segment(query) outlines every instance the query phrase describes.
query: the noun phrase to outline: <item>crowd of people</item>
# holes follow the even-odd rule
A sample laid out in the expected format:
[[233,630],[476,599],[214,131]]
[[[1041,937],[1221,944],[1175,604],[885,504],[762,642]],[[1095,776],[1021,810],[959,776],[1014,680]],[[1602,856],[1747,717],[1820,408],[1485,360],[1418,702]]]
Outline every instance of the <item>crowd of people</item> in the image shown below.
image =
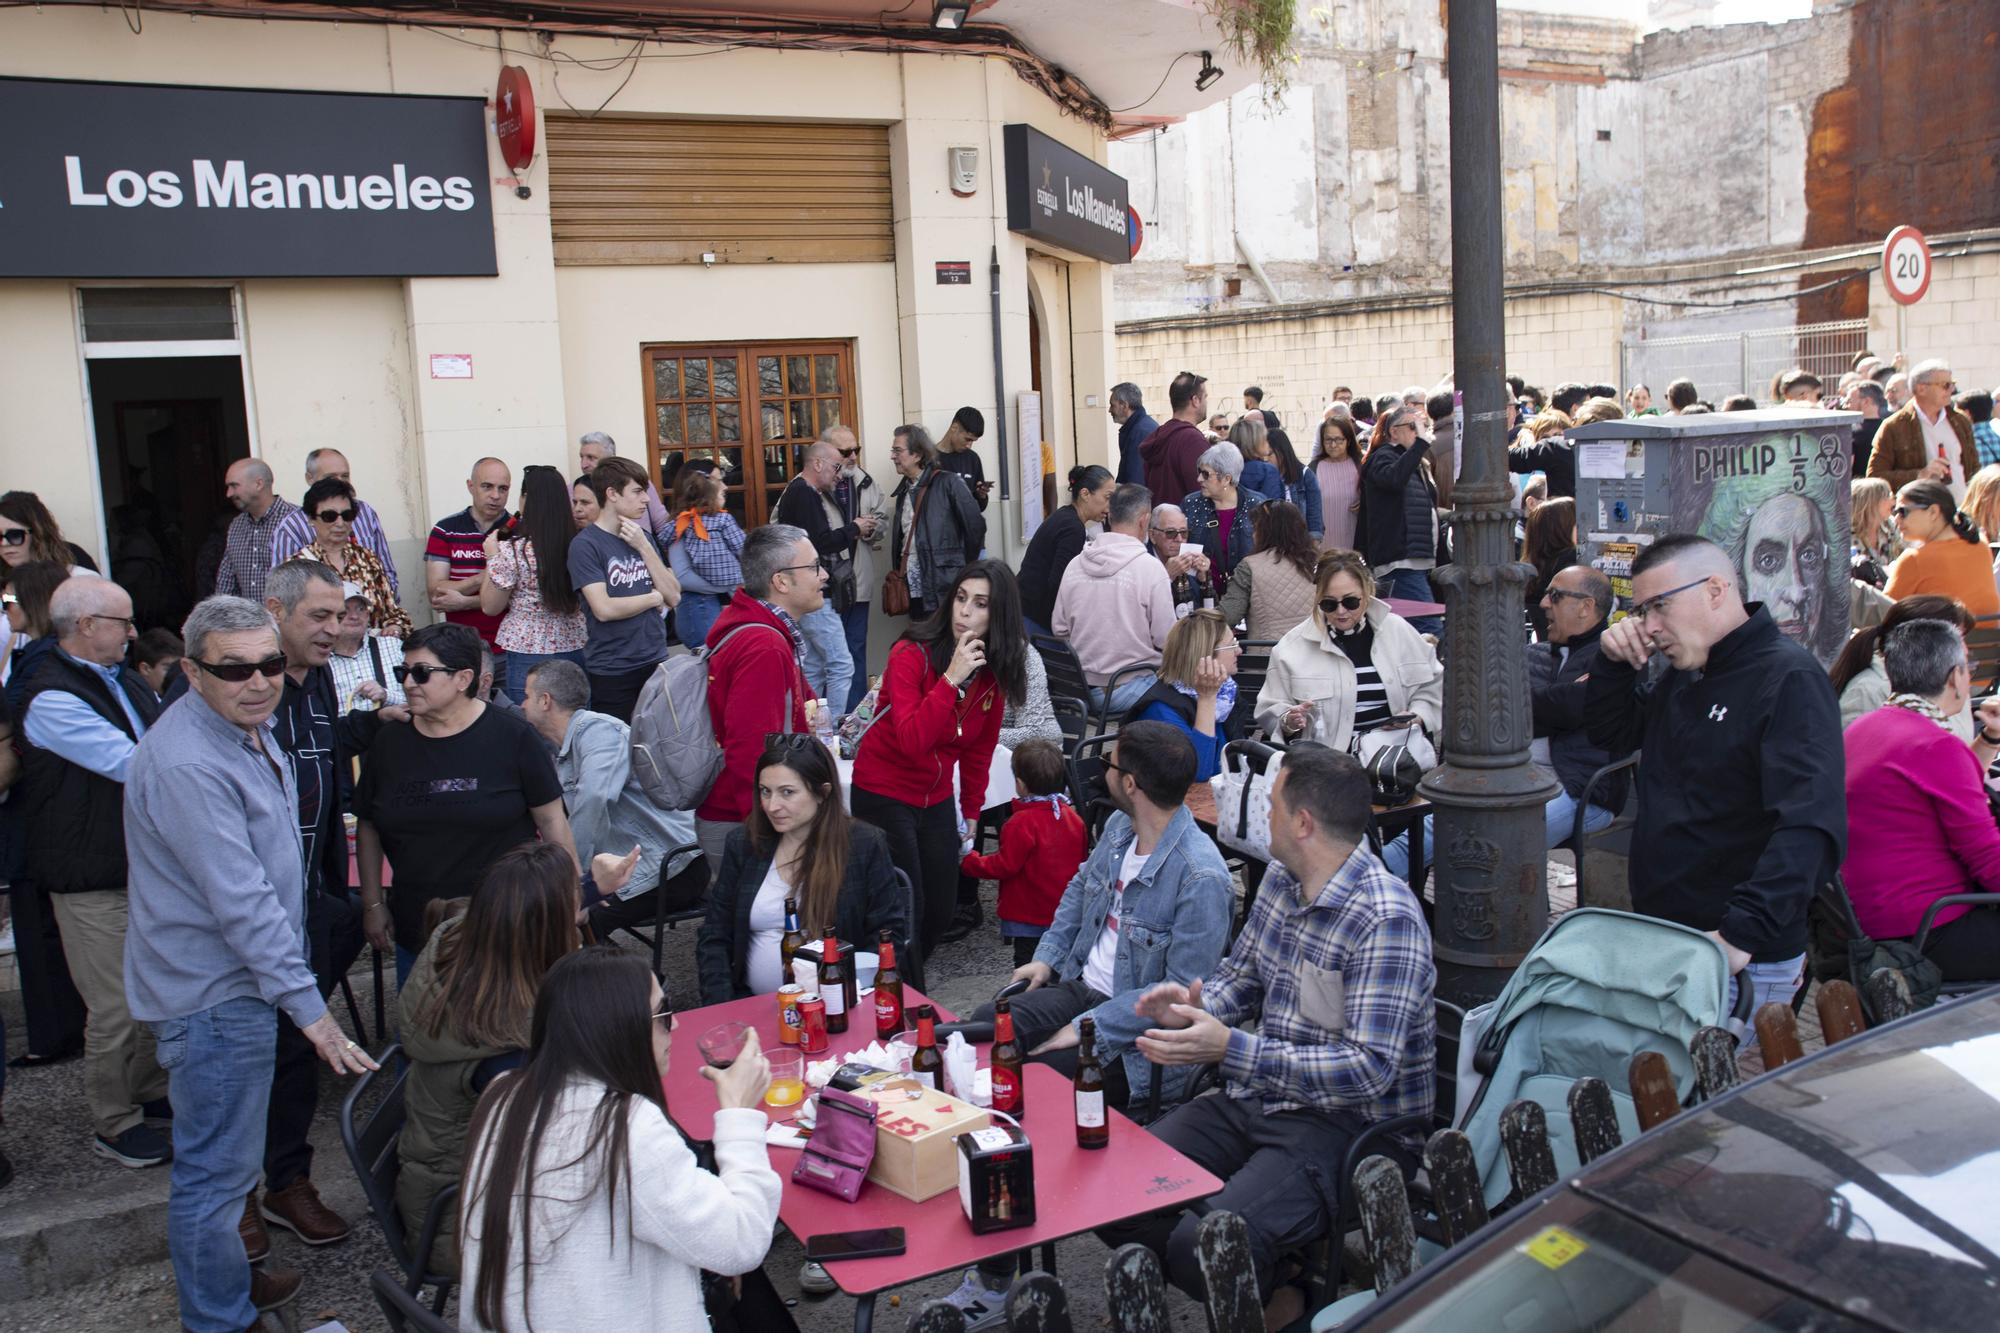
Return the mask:
[[[314,450],[295,506],[260,459],[229,467],[230,523],[207,594],[179,628],[136,624],[133,602],[26,492],[0,494],[0,561],[11,633],[0,641],[0,813],[31,1065],[83,1056],[91,1149],[127,1168],[171,1164],[170,1240],[184,1325],[201,1333],[257,1327],[302,1281],[265,1263],[271,1224],[328,1245],[352,1229],[314,1188],[309,1137],[321,1077],[376,1068],[326,1002],[366,946],[394,959],[408,1087],[397,1209],[415,1237],[449,1186],[461,1187],[429,1262],[462,1275],[461,1327],[500,1330],[590,1314],[666,1327],[788,1327],[767,1281],[715,1285],[764,1263],[780,1191],[755,1110],[769,1070],[754,1046],[711,1078],[720,1104],[713,1144],[689,1144],[665,1118],[661,1087],[680,1009],[776,991],[788,935],[888,943],[914,986],[942,944],[986,929],[978,884],[997,881],[995,943],[1012,951],[1015,1033],[1032,1058],[1073,1074],[1082,1018],[1091,1020],[1112,1106],[1154,1097],[1171,1109],[1151,1130],[1226,1181],[1209,1203],[1244,1215],[1262,1292],[1280,1302],[1279,1255],[1329,1226],[1333,1201],[1300,1160],[1334,1161],[1367,1125],[1432,1107],[1434,968],[1413,857],[1429,823],[1381,847],[1370,841],[1372,782],[1353,751],[1380,727],[1443,730],[1442,618],[1430,576],[1452,557],[1452,385],[1365,398],[1337,388],[1301,450],[1253,385],[1233,420],[1184,372],[1156,422],[1136,384],[1113,386],[1114,466],[1080,465],[1015,567],[991,555],[977,410],[961,409],[941,438],[903,424],[886,441],[893,486],[869,475],[855,431],[836,424],[803,449],[768,522],[745,531],[715,464],[692,456],[660,483],[599,432],[579,441],[581,472],[526,466],[486,457],[469,469],[466,507],[431,527],[416,627],[380,520],[338,450]],[[1851,556],[1855,634],[1829,672],[1745,592],[1728,552],[1691,533],[1657,537],[1631,566],[1629,606],[1579,550],[1575,425],[1709,408],[1691,386],[1509,385],[1507,462],[1519,479],[1534,755],[1558,788],[1543,812],[1551,850],[1632,810],[1634,909],[1711,933],[1757,1000],[1790,1000],[1805,982],[1807,904],[1838,874],[1872,937],[1914,939],[1946,979],[1994,975],[2000,912],[1935,899],[2000,887],[2000,847],[1986,777],[2000,750],[2000,702],[1973,699],[1966,634],[1999,611],[2000,447],[1987,394],[1958,394],[1948,365],[1866,359],[1832,388],[1801,370],[1773,382],[1773,403],[1856,409]],[[1284,751],[1271,794],[1270,873],[1239,932],[1231,871],[1186,804],[1231,739],[1256,736]],[[634,764],[634,714],[662,662],[700,651],[718,771],[681,809],[662,808]],[[1078,810],[1050,688],[1049,654],[1073,654],[1095,712],[1111,722],[1099,808]],[[698,996],[668,997],[639,956],[600,944],[664,910],[698,912]],[[1193,1214],[1170,1209],[1106,1235],[1151,1244],[1177,1284],[1199,1290]],[[954,1300],[978,1322],[1005,1303],[1006,1264],[969,1269]],[[871,608],[909,620],[871,674]],[[1185,1099],[1196,1067],[1219,1066],[1224,1095]],[[992,774],[1005,763],[1015,795],[988,808]],[[850,713],[851,771],[828,743]],[[1639,750],[1637,778],[1592,775]],[[597,1282],[608,1255],[634,1279]]]

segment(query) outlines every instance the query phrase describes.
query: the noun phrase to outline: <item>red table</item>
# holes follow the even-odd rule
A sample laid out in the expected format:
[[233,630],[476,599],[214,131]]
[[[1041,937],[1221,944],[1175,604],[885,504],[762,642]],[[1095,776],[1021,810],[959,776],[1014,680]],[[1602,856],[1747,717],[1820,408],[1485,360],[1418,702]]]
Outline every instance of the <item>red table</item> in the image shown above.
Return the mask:
[[1389,597],[1382,599],[1394,613],[1406,619],[1440,616],[1446,615],[1447,607],[1441,603]]
[[[1033,1226],[974,1235],[954,1190],[917,1204],[870,1182],[854,1204],[790,1183],[797,1149],[771,1147],[771,1163],[785,1181],[779,1220],[801,1242],[817,1234],[890,1226],[904,1227],[909,1248],[903,1255],[828,1263],[824,1267],[842,1291],[856,1297],[856,1330],[870,1330],[877,1293],[991,1258],[1043,1245],[1045,1267],[1052,1269],[1054,1242],[1118,1221],[1193,1202],[1221,1189],[1223,1182],[1113,1110],[1111,1144],[1104,1150],[1085,1151],[1075,1145],[1070,1080],[1044,1065],[1031,1063],[1026,1070],[1028,1112],[1023,1122],[1034,1150],[1037,1221]],[[779,1043],[775,997],[759,996],[679,1014],[672,1060],[662,1085],[671,1117],[693,1139],[711,1138],[716,1103],[712,1084],[702,1078],[695,1039],[708,1028],[731,1019],[752,1024],[767,1049]],[[808,1062],[866,1047],[874,1038],[872,1020],[831,1036],[829,1052],[808,1057]],[[906,1004],[931,1002],[906,985]],[[791,1111],[764,1110],[774,1119],[789,1119]],[[940,1021],[953,1018],[940,1007]]]

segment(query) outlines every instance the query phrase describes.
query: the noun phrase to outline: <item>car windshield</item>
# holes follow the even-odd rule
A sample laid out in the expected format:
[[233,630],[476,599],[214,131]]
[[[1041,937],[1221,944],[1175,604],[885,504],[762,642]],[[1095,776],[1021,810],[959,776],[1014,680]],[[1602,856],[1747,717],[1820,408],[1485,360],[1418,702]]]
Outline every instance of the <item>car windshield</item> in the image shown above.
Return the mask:
[[1530,1208],[1499,1235],[1480,1245],[1477,1258],[1454,1265],[1446,1280],[1429,1282],[1381,1308],[1364,1327],[1463,1333],[1470,1329],[1525,1333],[1654,1333],[1659,1329],[1699,1330],[1703,1333],[1804,1333],[1866,1328],[1649,1229],[1616,1212],[1569,1194],[1556,1194],[1541,1206]]

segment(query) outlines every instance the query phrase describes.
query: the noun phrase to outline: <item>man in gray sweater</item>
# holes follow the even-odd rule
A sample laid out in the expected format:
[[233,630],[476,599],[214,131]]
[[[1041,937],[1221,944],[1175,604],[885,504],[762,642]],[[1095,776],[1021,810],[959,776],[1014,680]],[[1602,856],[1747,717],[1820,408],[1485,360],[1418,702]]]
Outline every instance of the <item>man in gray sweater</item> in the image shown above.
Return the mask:
[[155,1030],[159,1065],[168,1072],[176,1154],[169,1206],[169,1235],[183,1326],[201,1332],[263,1328],[261,1312],[290,1302],[302,1284],[298,1273],[251,1272],[238,1231],[244,1200],[260,1178],[280,1008],[338,1074],[378,1067],[342,1030],[326,1007],[306,958],[304,880],[295,776],[269,725],[282,692],[285,663],[275,622],[262,605],[220,595],[198,604],[182,630],[189,691],[146,732],[132,758],[124,796],[131,915],[124,965],[130,1011]]

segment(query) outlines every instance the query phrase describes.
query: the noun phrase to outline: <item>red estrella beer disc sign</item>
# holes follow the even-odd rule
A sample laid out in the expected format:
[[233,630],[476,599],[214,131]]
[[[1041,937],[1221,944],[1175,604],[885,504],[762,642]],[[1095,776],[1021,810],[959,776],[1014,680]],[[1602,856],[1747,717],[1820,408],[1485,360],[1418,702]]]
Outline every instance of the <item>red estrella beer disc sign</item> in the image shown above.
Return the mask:
[[537,137],[537,126],[531,82],[523,67],[509,65],[502,68],[494,98],[494,129],[505,161],[510,170],[517,172],[525,169],[534,159]]

